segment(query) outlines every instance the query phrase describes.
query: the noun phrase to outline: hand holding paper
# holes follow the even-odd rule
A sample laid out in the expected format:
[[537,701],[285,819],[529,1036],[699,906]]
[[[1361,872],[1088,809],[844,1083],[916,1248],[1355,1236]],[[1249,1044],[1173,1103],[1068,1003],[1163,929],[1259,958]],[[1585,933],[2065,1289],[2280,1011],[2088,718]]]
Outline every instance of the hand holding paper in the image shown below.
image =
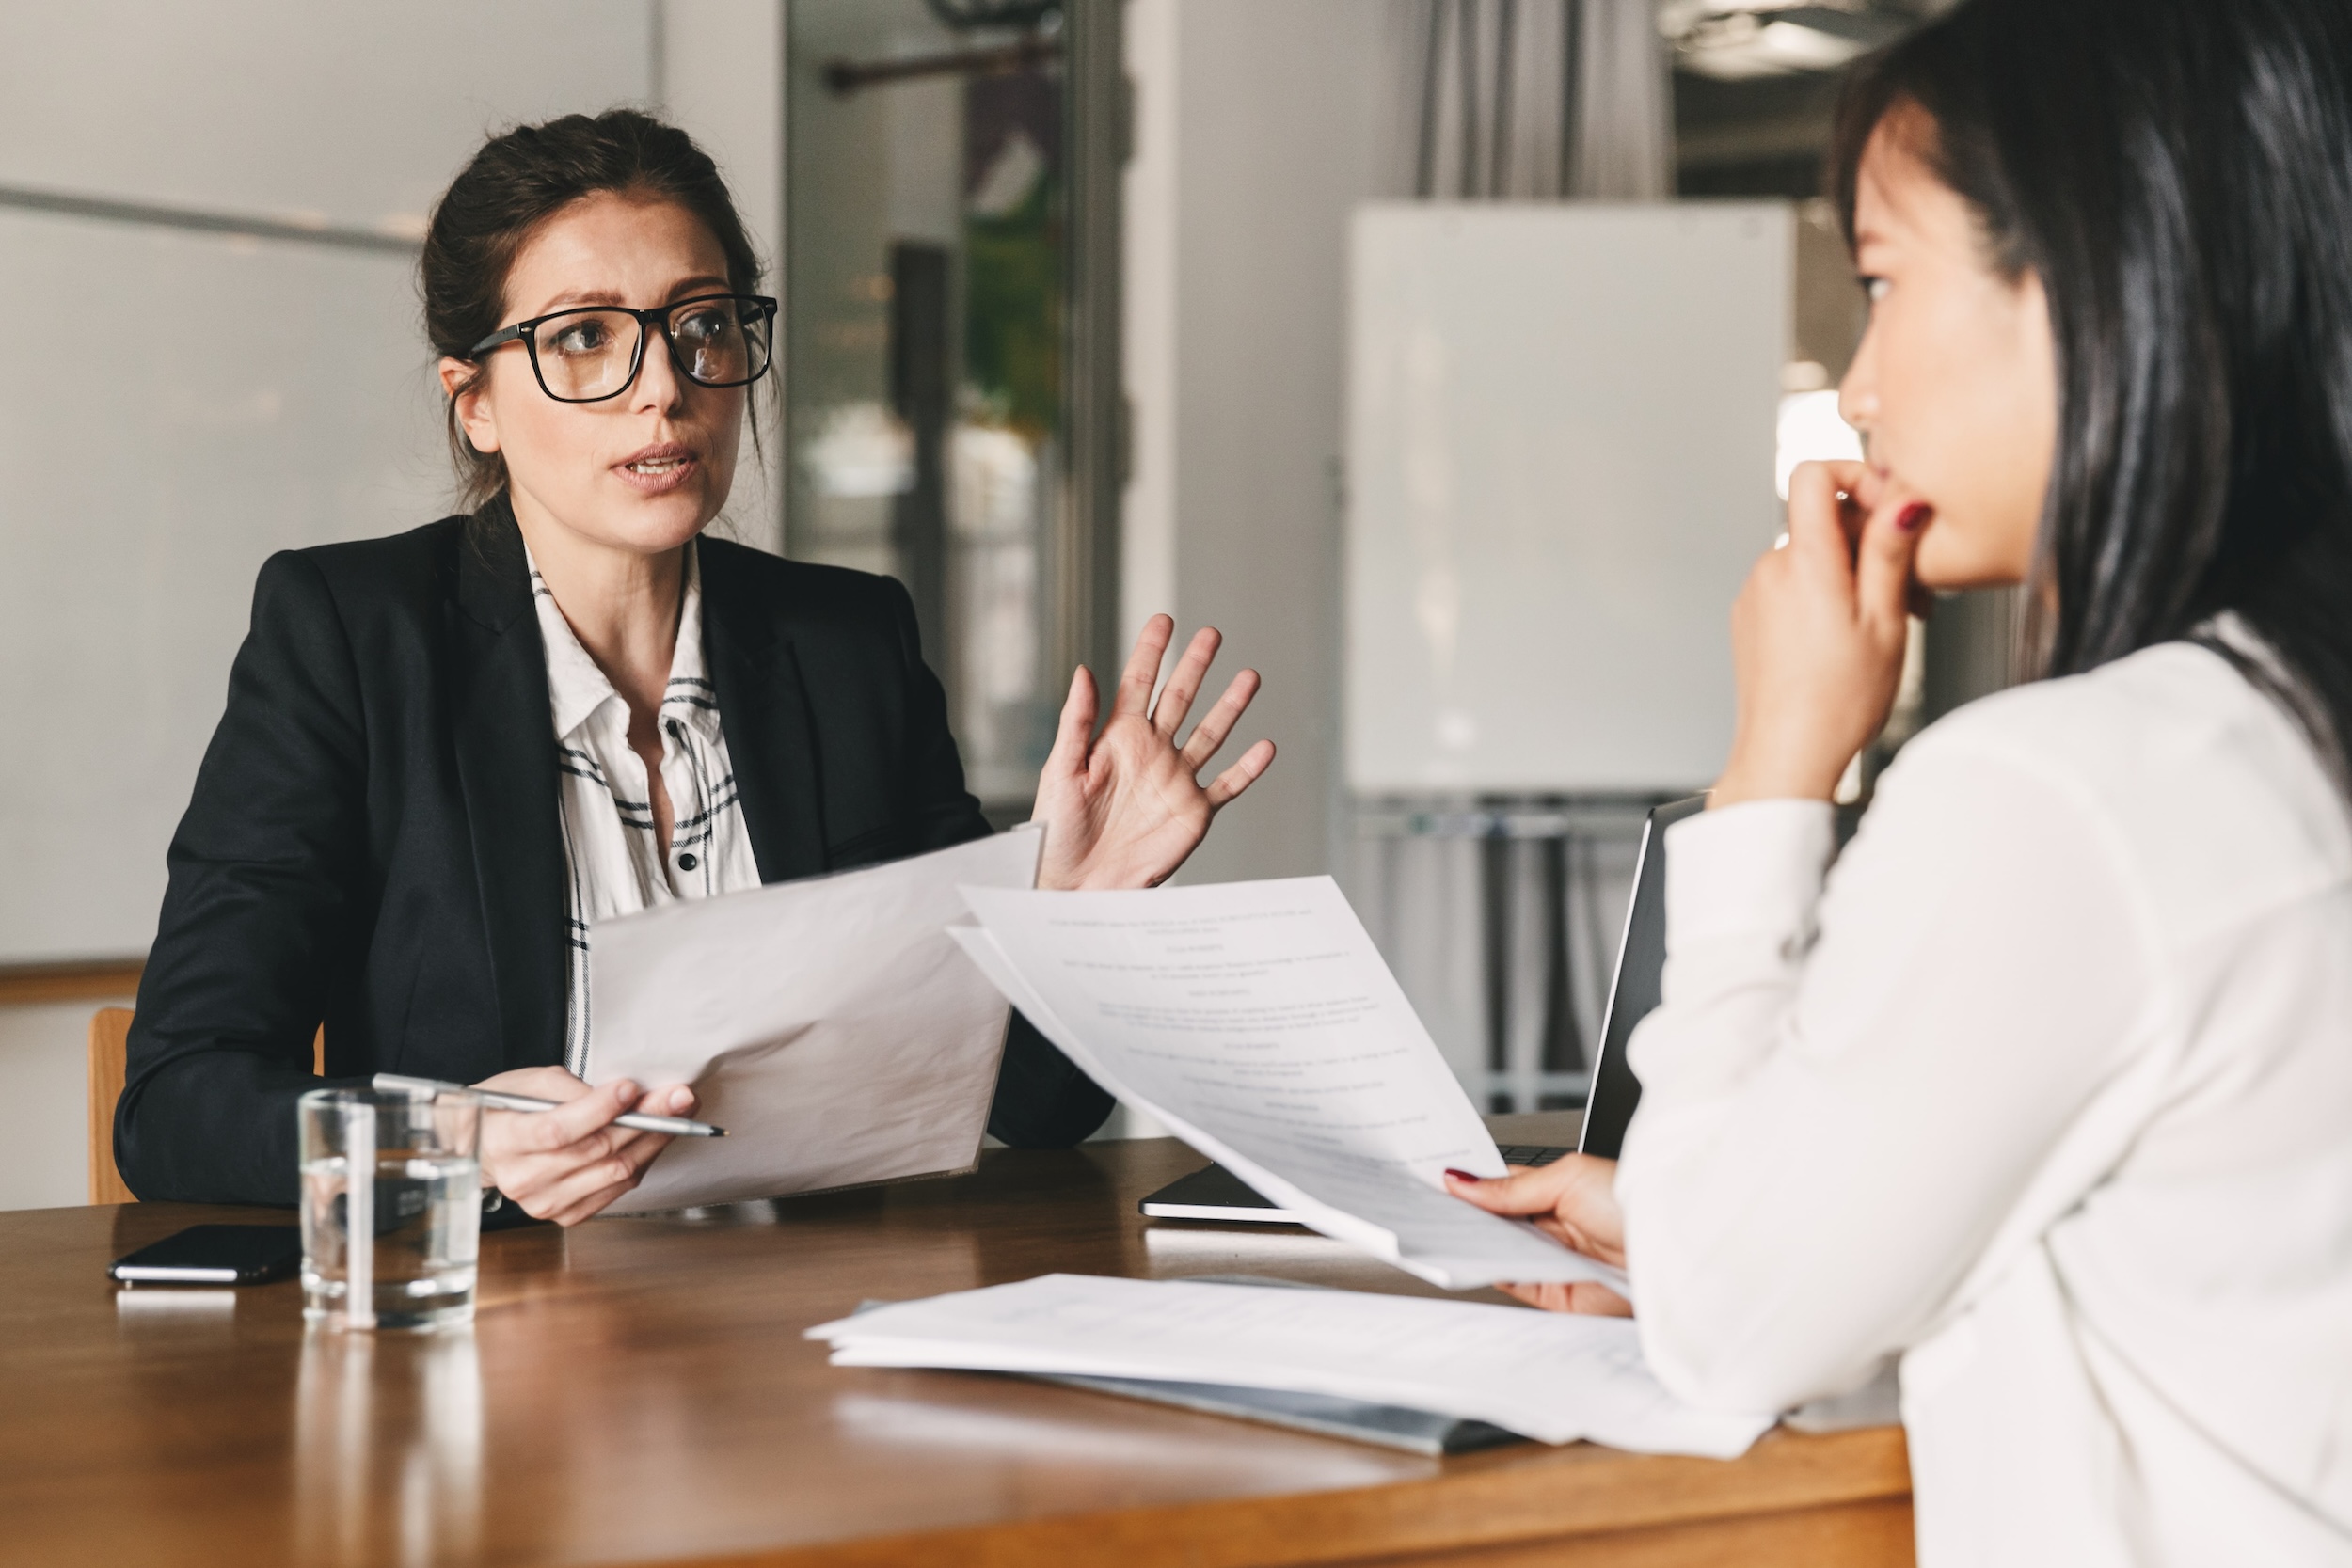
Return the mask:
[[728,1138],[671,1145],[612,1212],[713,1204],[969,1168],[977,1154],[995,1080],[1007,1017],[1002,1002],[959,956],[942,927],[961,912],[961,883],[1028,888],[1038,858],[1040,832],[1025,829],[881,866],[657,908],[598,924],[592,934],[590,1003],[594,1010],[590,1082],[691,1083],[707,1119],[728,1128]]
[[953,933],[993,982],[1056,1044],[1112,1092],[1146,1110],[1311,1226],[1450,1289],[1510,1281],[1597,1280],[1623,1291],[1623,1273],[1573,1252],[1523,1223],[1486,1213],[1444,1192],[1441,1173],[1450,1167],[1498,1177],[1504,1168],[1494,1143],[1335,884],[1327,877],[1129,893],[1052,894],[972,886],[963,892],[980,924]]
[[[1573,1152],[1546,1166],[1518,1170],[1501,1179],[1468,1178],[1455,1171],[1447,1173],[1450,1191],[1492,1213],[1524,1217],[1579,1252],[1623,1268],[1625,1254],[1623,1213],[1614,1195],[1616,1161]],[[1631,1304],[1618,1291],[1594,1281],[1502,1283],[1499,1288],[1525,1303],[1549,1311],[1616,1316],[1632,1316]]]

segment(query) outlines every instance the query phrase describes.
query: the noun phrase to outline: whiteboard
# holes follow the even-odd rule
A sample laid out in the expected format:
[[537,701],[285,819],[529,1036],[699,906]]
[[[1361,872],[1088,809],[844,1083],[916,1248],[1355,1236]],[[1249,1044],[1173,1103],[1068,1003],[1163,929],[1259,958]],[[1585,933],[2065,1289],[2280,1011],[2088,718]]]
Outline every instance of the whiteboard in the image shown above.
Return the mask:
[[[12,301],[0,421],[0,963],[137,955],[150,945],[165,883],[164,853],[221,709],[260,562],[274,550],[413,529],[450,511],[451,480],[409,256],[0,207],[0,296]],[[223,214],[288,217],[408,234],[488,126],[649,96],[655,0],[215,0],[201,6],[80,0],[70,6],[0,8],[0,184]]]
[[272,550],[410,529],[447,512],[450,483],[416,323],[411,264],[405,258],[0,211],[0,297],[41,305],[17,312],[8,336],[13,374],[0,392],[0,471],[8,475],[0,542],[0,724],[9,763],[0,774],[0,961],[139,953],[149,944],[164,885],[163,854],[224,701],[229,665],[245,629],[256,571]]
[[1781,527],[1772,470],[1781,377],[1792,337],[1793,212],[1783,203],[1396,204],[1359,209],[1351,234],[1343,667],[1346,783],[1361,794],[1651,791],[1701,785],[1721,769],[1735,713],[1726,615],[1747,570]]

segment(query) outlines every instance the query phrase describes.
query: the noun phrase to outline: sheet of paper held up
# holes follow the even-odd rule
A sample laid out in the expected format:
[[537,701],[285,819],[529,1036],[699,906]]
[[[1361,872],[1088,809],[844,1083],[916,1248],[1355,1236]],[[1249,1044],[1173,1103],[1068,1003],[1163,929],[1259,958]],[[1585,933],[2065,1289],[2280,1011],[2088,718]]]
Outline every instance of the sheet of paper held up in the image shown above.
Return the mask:
[[807,1337],[832,1342],[836,1365],[941,1368],[1208,1383],[1332,1395],[1483,1420],[1551,1444],[1588,1439],[1634,1451],[1736,1458],[1772,1424],[1772,1417],[1702,1411],[1677,1401],[1647,1370],[1632,1321],[1547,1313],[1523,1308],[1356,1292],[1057,1275],[878,1308],[810,1329]]
[[695,1116],[727,1129],[725,1139],[677,1139],[654,1162],[642,1184],[611,1212],[634,1212],[726,1202],[967,1169],[977,1158],[1009,1015],[1001,998],[957,949],[944,928],[964,911],[960,883],[1026,889],[1033,883],[1042,832],[1023,829],[882,866],[664,906],[596,924],[590,942],[591,1082],[625,1077],[645,1085],[688,1082],[701,1100]]
[[1045,894],[973,886],[964,892],[980,927],[958,927],[954,935],[1016,1006],[1104,1087],[1140,1107],[1311,1227],[1452,1290],[1512,1281],[1598,1280],[1624,1291],[1623,1273],[1578,1255],[1529,1225],[1490,1215],[1444,1192],[1441,1172],[1449,1166],[1488,1176],[1505,1169],[1494,1142],[1335,883],[1327,877],[1132,892]]

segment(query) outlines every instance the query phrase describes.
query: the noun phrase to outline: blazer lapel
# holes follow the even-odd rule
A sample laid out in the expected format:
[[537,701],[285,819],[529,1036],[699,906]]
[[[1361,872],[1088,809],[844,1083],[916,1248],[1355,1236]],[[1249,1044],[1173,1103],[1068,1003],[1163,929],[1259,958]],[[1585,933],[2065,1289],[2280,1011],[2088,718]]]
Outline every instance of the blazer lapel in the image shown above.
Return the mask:
[[498,1002],[506,1068],[563,1064],[567,979],[565,870],[559,816],[557,767],[545,660],[518,530],[502,499],[492,502],[460,538],[454,612],[453,736],[459,784],[465,801]]
[[813,721],[794,652],[763,607],[739,596],[726,550],[701,549],[705,651],[745,823],[762,881],[770,883],[819,874],[827,869]]

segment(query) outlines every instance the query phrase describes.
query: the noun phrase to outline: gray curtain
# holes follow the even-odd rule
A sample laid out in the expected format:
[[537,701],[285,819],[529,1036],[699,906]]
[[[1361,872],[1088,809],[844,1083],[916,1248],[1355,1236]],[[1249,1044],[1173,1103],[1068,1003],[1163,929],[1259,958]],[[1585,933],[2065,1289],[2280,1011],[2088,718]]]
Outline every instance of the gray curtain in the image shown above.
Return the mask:
[[1437,199],[1662,199],[1674,193],[1670,62],[1652,0],[1394,0],[1391,15],[1397,52],[1399,190]]
[[[1597,1037],[1628,901],[1641,810],[1456,800],[1350,802],[1338,873],[1359,914],[1454,1069],[1482,1107],[1531,1109],[1570,1094]],[[1444,200],[1661,199],[1673,195],[1670,65],[1652,0],[1388,0],[1391,46],[1389,186],[1396,195]]]
[[1565,811],[1540,803],[1358,802],[1352,816],[1354,833],[1339,875],[1343,886],[1449,1064],[1481,1108],[1532,1110],[1577,1094],[1597,1041],[1617,958],[1644,814],[1638,806]]

